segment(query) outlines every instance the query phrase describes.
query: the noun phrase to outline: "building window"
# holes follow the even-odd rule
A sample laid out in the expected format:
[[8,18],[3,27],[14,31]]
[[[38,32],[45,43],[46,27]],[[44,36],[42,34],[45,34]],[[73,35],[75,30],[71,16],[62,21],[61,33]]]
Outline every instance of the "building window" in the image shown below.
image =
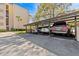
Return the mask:
[[10,6],[6,5],[6,29],[9,30],[9,7]]
[[10,8],[8,7],[10,6],[6,5],[6,9]]
[[6,25],[9,25],[9,20],[8,22],[9,18],[6,18]]
[[6,10],[6,17],[9,17],[9,12],[10,11]]
[[9,30],[9,19],[10,18],[6,17],[6,29]]

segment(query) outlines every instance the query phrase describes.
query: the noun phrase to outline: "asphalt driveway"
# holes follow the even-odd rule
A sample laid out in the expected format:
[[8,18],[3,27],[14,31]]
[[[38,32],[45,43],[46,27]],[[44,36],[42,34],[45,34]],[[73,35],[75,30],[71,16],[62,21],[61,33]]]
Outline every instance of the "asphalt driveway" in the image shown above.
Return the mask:
[[61,37],[57,36],[51,37],[47,35],[43,35],[29,34],[24,34],[20,35],[14,35],[7,37],[1,37],[0,40],[0,55],[5,56],[57,56],[55,55],[60,56],[79,56],[79,42],[76,41],[71,38],[64,37],[64,36]]
[[59,37],[55,36],[53,37],[42,35],[28,34],[24,34],[26,35],[20,35],[21,38],[22,36],[25,40],[27,37],[28,40],[44,48],[48,50],[56,55],[61,56],[79,56],[79,42],[76,41],[72,38],[61,36],[62,37],[58,36]]

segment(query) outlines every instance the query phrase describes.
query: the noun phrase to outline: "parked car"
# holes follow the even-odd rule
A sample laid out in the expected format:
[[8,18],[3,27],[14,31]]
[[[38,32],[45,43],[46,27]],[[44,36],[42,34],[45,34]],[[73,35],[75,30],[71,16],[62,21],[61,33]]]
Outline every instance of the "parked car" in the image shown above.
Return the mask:
[[33,29],[32,33],[38,33],[38,31],[36,27],[35,29]]
[[73,36],[74,34],[74,37],[76,33],[75,32],[75,27],[72,27],[71,30]]
[[54,22],[53,26],[51,28],[51,33],[56,33],[69,35],[73,33],[73,31],[72,27],[67,24],[66,21],[57,21],[59,22]]
[[49,33],[49,29],[48,26],[43,26],[45,27],[39,27],[38,30],[39,33]]
[[37,27],[39,28],[34,28],[32,32],[33,33],[41,33],[41,27]]

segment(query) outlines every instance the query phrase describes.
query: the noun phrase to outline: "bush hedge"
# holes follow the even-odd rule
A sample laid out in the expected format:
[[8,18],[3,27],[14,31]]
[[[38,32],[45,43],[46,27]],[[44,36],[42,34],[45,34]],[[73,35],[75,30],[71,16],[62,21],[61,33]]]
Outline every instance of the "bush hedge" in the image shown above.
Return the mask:
[[11,29],[11,31],[25,31],[25,29]]
[[0,32],[6,32],[6,30],[2,29],[0,29]]

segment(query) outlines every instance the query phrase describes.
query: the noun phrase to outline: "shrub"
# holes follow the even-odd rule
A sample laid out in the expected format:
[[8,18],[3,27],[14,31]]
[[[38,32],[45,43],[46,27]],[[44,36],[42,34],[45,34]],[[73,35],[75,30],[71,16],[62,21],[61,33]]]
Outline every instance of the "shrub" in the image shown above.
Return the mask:
[[11,29],[11,31],[25,31],[25,29]]
[[6,32],[6,30],[4,29],[0,29],[0,32]]

